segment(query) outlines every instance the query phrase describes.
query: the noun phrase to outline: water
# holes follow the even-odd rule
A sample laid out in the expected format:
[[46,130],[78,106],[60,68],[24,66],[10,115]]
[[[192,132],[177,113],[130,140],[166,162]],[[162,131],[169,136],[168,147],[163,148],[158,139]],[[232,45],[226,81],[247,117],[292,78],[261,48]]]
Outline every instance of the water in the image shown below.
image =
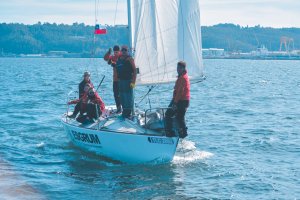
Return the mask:
[[[70,142],[59,121],[60,116],[66,109],[66,96],[69,91],[76,89],[84,70],[88,68],[92,73],[93,82],[97,86],[103,74],[107,75],[100,92],[107,105],[113,102],[111,83],[111,69],[101,60],[77,59],[28,59],[0,58],[0,79],[1,85],[0,112],[0,199],[175,199],[300,199],[300,193],[300,91],[300,61],[294,61],[209,60],[205,61],[207,80],[191,86],[192,101],[187,114],[189,137],[179,144],[178,150],[172,163],[155,165],[130,165],[116,162],[76,148]],[[153,105],[159,104],[167,106],[171,96],[172,85],[156,88],[151,95]],[[147,88],[138,88],[136,95],[137,99],[146,92]]]

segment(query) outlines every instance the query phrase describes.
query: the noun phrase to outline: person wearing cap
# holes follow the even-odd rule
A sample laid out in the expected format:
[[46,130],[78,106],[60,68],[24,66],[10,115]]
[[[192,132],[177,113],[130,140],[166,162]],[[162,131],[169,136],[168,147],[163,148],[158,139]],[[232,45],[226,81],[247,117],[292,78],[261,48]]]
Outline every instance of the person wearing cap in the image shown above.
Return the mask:
[[121,55],[120,48],[118,45],[115,45],[113,48],[114,53],[115,54],[111,55],[112,49],[110,48],[106,54],[105,53],[104,60],[108,62],[107,63],[113,67],[113,89],[114,97],[117,109],[117,113],[120,113],[122,109],[121,108],[121,104],[119,92],[118,79],[117,71],[116,67],[116,63],[118,59]]
[[176,81],[173,93],[173,97],[168,109],[166,112],[166,118],[165,116],[166,126],[165,128],[166,132],[166,136],[169,137],[174,137],[175,133],[172,128],[172,118],[175,116],[176,121],[178,125],[179,130],[178,128],[179,137],[184,139],[187,135],[187,129],[185,121],[185,114],[189,105],[190,97],[190,84],[186,68],[186,63],[183,61],[181,61],[177,63],[177,69],[178,77]]
[[90,88],[87,94],[88,99],[87,104],[87,116],[90,121],[93,121],[98,119],[102,114],[105,110],[105,105],[101,98],[95,90],[94,88]]
[[119,88],[121,103],[123,110],[122,115],[124,118],[128,118],[131,116],[133,109],[134,104],[133,89],[135,87],[136,77],[136,67],[134,61],[134,59],[130,56],[128,47],[126,46],[122,46],[121,50],[122,54],[118,59],[116,65],[117,72],[119,83]]
[[83,76],[83,80],[80,82],[79,87],[79,98],[81,98],[84,94],[84,89],[86,84],[88,84],[92,87],[94,87],[90,79],[90,72],[86,71],[85,71]]

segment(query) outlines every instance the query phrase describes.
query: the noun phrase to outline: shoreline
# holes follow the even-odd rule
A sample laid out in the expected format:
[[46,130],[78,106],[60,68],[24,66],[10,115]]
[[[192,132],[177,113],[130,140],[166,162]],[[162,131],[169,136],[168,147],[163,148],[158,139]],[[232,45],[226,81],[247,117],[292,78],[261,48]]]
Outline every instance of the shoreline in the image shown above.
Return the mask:
[[[271,57],[203,57],[203,60],[223,60],[221,59],[228,60],[286,60],[293,61],[300,60],[300,56],[298,57],[281,57],[277,58]],[[1,57],[0,55],[0,59],[3,58],[9,58],[14,59],[12,58],[23,59],[90,59],[90,57],[12,57],[6,56],[8,57]],[[95,57],[95,59],[104,59],[101,57]]]

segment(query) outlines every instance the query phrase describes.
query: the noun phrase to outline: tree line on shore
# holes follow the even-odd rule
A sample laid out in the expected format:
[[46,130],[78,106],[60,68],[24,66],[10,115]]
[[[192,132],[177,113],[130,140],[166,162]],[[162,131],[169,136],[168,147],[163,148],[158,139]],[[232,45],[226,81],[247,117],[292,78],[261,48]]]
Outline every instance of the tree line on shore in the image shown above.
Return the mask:
[[[16,23],[0,23],[0,54],[45,54],[51,51],[66,51],[70,53],[93,54],[97,57],[102,55],[107,49],[115,44],[128,44],[128,37],[129,31],[127,26],[120,25],[114,26],[107,26],[107,30],[108,34],[104,35],[94,35],[94,27],[80,23],[73,23],[72,25],[43,23],[39,23],[31,25],[27,25]],[[274,28],[257,26],[253,27],[244,27],[232,24],[220,24],[212,26],[202,26],[202,44],[203,48],[221,48],[229,52],[249,52],[263,46],[272,51],[278,51],[280,47],[280,39],[283,37],[290,38],[289,42],[290,50],[295,49],[300,49],[300,28]]]

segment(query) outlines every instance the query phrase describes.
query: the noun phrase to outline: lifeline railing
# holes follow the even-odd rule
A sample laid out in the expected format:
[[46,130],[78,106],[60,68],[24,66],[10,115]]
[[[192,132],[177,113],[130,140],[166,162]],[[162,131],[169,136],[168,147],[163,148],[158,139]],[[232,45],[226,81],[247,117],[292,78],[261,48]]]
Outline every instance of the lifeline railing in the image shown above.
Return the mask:
[[70,99],[71,95],[76,94],[78,94],[78,91],[70,91],[67,96],[67,103],[66,118],[66,122],[67,120],[70,106],[68,103],[69,102],[71,98]]
[[158,114],[162,114],[162,118],[161,116],[159,120],[162,120],[164,124],[163,128],[164,132],[166,132],[166,128],[165,115],[166,111],[170,108],[168,107],[161,107],[159,108],[152,108],[145,110],[145,114],[144,119],[145,117],[145,122],[144,126],[147,127],[148,122],[147,121],[147,113],[152,112],[150,111],[154,111],[158,113]]

